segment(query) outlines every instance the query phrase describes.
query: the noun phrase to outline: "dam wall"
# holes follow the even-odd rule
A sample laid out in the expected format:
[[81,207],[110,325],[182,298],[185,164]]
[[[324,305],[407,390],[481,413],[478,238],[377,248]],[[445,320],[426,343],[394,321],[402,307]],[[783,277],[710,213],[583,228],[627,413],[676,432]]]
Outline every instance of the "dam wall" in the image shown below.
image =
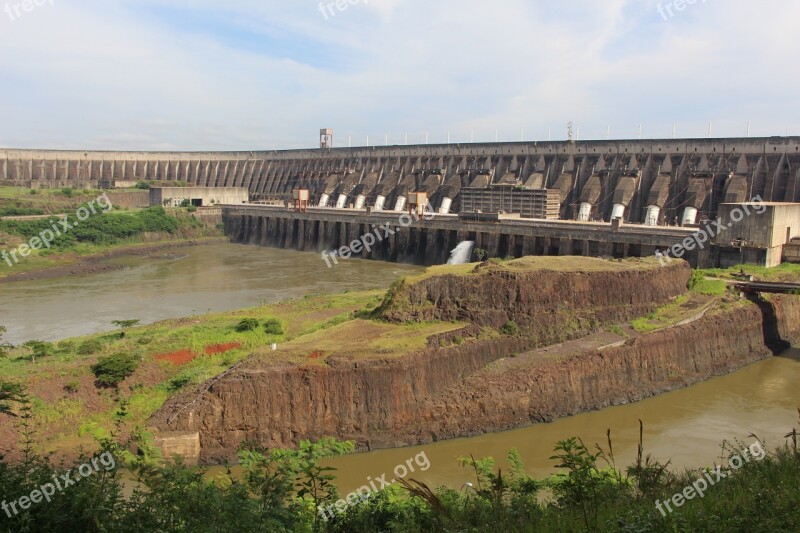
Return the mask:
[[502,184],[560,191],[560,218],[588,221],[623,218],[625,222],[657,224],[715,219],[720,203],[739,203],[759,195],[767,202],[800,202],[800,137],[495,143],[398,146],[270,151],[212,152],[121,152],[0,149],[0,184],[37,188],[72,186],[81,188],[96,187],[100,182],[171,181],[205,187],[246,187],[254,199],[286,199],[294,188],[309,188],[312,205],[394,207],[405,202],[410,191],[426,192],[436,210],[445,214],[460,211],[460,188]]
[[[512,218],[501,218],[494,222],[471,222],[454,215],[428,215],[417,217],[395,212],[360,212],[331,209],[312,209],[305,213],[274,206],[224,206],[223,215],[226,235],[236,243],[313,252],[331,251],[351,246],[368,234],[373,233],[375,243],[368,249],[359,250],[351,257],[426,265],[445,264],[451,251],[462,241],[474,241],[476,248],[486,250],[487,257],[506,257],[574,255],[592,257],[604,256],[618,258],[654,256],[655,252],[680,243],[695,232],[689,228],[631,225],[614,226],[609,224],[562,221],[524,221]],[[710,266],[716,259],[713,248],[688,250],[683,258],[694,266]],[[326,263],[332,267],[340,260],[329,256]]]

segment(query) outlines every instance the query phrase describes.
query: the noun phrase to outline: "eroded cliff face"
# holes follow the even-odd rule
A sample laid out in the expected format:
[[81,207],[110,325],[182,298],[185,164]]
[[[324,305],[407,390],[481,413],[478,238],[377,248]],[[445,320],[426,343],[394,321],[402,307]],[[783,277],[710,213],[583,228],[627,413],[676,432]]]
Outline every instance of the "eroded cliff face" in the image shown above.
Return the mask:
[[[531,423],[548,421],[590,410],[637,401],[650,396],[690,385],[717,375],[723,375],[773,355],[773,350],[765,343],[762,308],[748,303],[741,306],[713,313],[691,323],[637,337],[621,345],[554,360],[520,358],[503,360],[490,369],[484,369],[436,397],[426,398],[422,413],[425,432],[414,435],[422,443],[429,432],[440,439],[514,428]],[[796,340],[800,335],[800,297],[784,296],[765,303],[773,308],[776,329],[782,336],[768,340],[771,344]]]
[[381,312],[384,319],[398,322],[439,320],[446,321],[461,320],[484,326],[497,328],[512,320],[527,331],[536,332],[562,326],[566,315],[577,321],[596,320],[604,323],[625,321],[646,314],[654,308],[685,292],[691,269],[683,262],[660,268],[644,262],[640,270],[569,272],[538,270],[514,272],[489,262],[476,267],[476,273],[468,276],[448,275],[435,276],[410,285],[394,288]]
[[[427,349],[400,359],[356,361],[345,358],[328,358],[326,367],[265,366],[255,358],[199,389],[172,399],[150,422],[161,430],[200,432],[202,461],[213,462],[234,458],[237,447],[246,439],[272,447],[292,447],[301,439],[329,436],[356,441],[361,449],[410,445],[516,427],[615,404],[626,403],[725,373],[772,355],[765,343],[762,308],[748,302],[714,313],[691,323],[633,339],[624,345],[562,358],[508,357],[557,340],[558,321],[540,321],[532,303],[524,308],[525,285],[512,297],[510,286],[519,282],[498,277],[481,289],[495,293],[490,300],[504,311],[485,313],[471,306],[471,292],[454,281],[414,288],[412,295],[421,305],[440,298],[442,315],[475,316],[478,323],[495,324],[526,316],[533,317],[528,329],[536,334],[513,337],[471,339],[461,345],[439,348],[439,339],[432,339]],[[669,299],[670,284],[684,283],[689,274],[680,267],[662,272],[664,287],[647,286],[646,279],[616,287],[603,297],[579,292],[586,321],[597,327],[614,320],[628,320],[636,313],[646,312]],[[800,299],[782,296],[769,306],[774,310],[775,330],[785,337],[794,337],[800,328]],[[547,296],[550,307],[568,305],[570,280],[562,278],[539,293],[560,292],[560,296]],[[468,339],[479,330],[472,326],[458,333]],[[593,315],[587,311],[595,301],[602,304]],[[569,330],[575,335],[584,334],[580,327]],[[459,299],[467,305],[446,305]],[[648,304],[645,298],[662,298]]]

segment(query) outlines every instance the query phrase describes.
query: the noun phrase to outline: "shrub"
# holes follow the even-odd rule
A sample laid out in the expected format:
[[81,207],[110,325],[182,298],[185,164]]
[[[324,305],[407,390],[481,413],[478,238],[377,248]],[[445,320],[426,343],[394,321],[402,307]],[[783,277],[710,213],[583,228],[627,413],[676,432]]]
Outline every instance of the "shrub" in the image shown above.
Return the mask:
[[66,354],[73,352],[75,348],[75,342],[67,340],[64,340],[57,343],[57,347],[60,352]]
[[500,330],[504,335],[513,336],[520,334],[520,329],[515,321],[508,321]]
[[197,211],[197,207],[193,205],[189,205],[187,208],[187,212],[192,213]]
[[74,394],[78,392],[80,387],[78,381],[74,380],[71,381],[64,385],[64,390],[69,393]]
[[138,181],[135,186],[136,189],[146,190],[150,189],[150,185],[147,182],[143,181]]
[[258,327],[259,323],[258,319],[252,318],[244,318],[236,325],[235,330],[240,333],[254,330]]
[[139,364],[139,360],[134,356],[121,353],[100,357],[96,363],[90,367],[97,380],[98,384],[107,387],[115,387],[121,382],[134,373]]
[[174,392],[175,392],[190,384],[192,381],[191,377],[184,375],[179,375],[172,379],[169,384],[169,389]]
[[705,273],[699,270],[693,270],[691,277],[688,282],[687,286],[689,290],[692,290],[705,279]]
[[283,335],[284,329],[282,323],[277,319],[267,319],[264,324],[264,330],[266,334],[271,335]]
[[70,187],[64,187],[61,189],[61,193],[68,198],[72,198],[74,190]]
[[98,339],[91,339],[82,342],[78,347],[77,353],[80,355],[92,355],[102,350],[104,344]]

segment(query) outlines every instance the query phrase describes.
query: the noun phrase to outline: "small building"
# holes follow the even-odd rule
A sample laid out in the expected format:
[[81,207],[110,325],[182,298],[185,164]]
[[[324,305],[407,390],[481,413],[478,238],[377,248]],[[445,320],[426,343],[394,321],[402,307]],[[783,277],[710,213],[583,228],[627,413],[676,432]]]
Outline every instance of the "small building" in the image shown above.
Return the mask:
[[522,218],[545,219],[558,219],[561,201],[559,190],[534,189],[512,186],[492,186],[487,188],[479,187],[462,188],[460,192],[461,206],[461,212],[471,212],[519,214]]
[[249,203],[249,189],[236,187],[157,187],[150,189],[150,206],[159,205],[163,207],[177,207],[188,204],[197,207],[209,207],[222,204],[231,205]]
[[767,267],[772,267],[780,265],[784,256],[784,247],[791,248],[791,241],[800,235],[800,203],[766,202],[748,202],[739,204],[733,203],[719,204],[718,221],[708,226],[708,231],[714,235],[714,241],[717,247],[718,258],[716,262],[721,268],[743,264],[754,264]]

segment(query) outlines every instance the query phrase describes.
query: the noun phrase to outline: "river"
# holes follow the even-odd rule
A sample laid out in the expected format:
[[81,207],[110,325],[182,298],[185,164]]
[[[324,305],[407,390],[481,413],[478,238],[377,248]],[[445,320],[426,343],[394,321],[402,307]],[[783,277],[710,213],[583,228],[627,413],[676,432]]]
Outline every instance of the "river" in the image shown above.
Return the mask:
[[[384,450],[339,458],[326,462],[337,469],[338,486],[344,493],[384,475],[387,482],[394,477],[394,468],[412,458],[413,477],[432,486],[443,484],[458,488],[471,479],[471,473],[455,464],[457,455],[491,456],[502,460],[509,448],[518,448],[531,474],[541,477],[554,472],[553,447],[556,441],[579,435],[587,445],[605,444],[607,429],[611,429],[618,466],[627,466],[635,458],[639,418],[645,423],[645,451],[660,460],[671,460],[673,469],[693,468],[713,463],[720,455],[720,443],[727,438],[737,438],[750,445],[753,432],[772,446],[783,443],[783,436],[793,427],[799,427],[800,387],[800,350],[792,349],[781,357],[770,359],[725,376],[630,405],[614,407],[512,431],[440,442],[415,448]],[[54,340],[113,329],[109,320],[135,318],[147,323],[173,317],[254,306],[315,293],[386,287],[397,277],[421,271],[420,267],[355,260],[328,269],[318,254],[227,244],[173,249],[145,257],[122,257],[108,260],[125,268],[97,274],[0,285],[0,324],[8,327],[7,339],[15,344],[29,339]]]
[[106,263],[122,266],[122,269],[76,276],[0,284],[0,324],[7,327],[6,341],[17,344],[33,339],[51,341],[112,330],[111,320],[140,319],[143,325],[166,319],[252,307],[321,292],[340,292],[388,287],[396,278],[422,271],[419,266],[362,261],[341,261],[329,269],[319,254],[232,244],[217,244],[201,246],[169,249],[146,256],[126,256],[109,259]]

